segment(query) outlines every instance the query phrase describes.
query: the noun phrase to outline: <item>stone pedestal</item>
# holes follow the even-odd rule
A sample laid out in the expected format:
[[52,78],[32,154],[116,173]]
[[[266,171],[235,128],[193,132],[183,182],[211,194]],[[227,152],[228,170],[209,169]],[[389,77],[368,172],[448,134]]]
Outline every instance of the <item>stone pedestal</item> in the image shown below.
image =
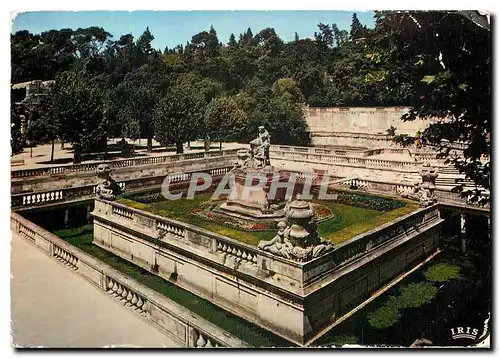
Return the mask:
[[[274,178],[279,176],[280,181],[289,180],[271,165],[258,170],[239,169],[234,171],[235,179],[235,184],[226,202],[219,207],[226,214],[253,220],[278,220],[284,218],[284,212],[286,188],[278,188],[274,197],[269,197],[270,188]],[[266,184],[261,188],[257,188],[259,181],[258,177],[266,177]],[[253,187],[246,190],[245,187]]]

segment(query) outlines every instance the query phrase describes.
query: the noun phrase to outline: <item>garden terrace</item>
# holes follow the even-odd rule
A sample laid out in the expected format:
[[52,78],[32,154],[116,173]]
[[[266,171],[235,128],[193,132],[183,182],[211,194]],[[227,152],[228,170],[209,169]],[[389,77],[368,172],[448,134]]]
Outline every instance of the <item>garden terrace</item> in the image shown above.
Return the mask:
[[[133,208],[150,212],[154,214],[179,221],[208,230],[217,234],[223,235],[250,245],[257,246],[260,240],[269,240],[276,235],[276,222],[257,222],[247,221],[222,214],[213,209],[224,200],[210,201],[211,192],[206,192],[195,196],[193,200],[182,199],[168,201],[157,189],[122,196],[117,198],[117,202]],[[413,202],[384,196],[378,196],[346,190],[336,189],[337,199],[330,201],[313,199],[317,217],[319,235],[335,244],[339,244],[355,236],[371,230],[417,209],[417,204]]]

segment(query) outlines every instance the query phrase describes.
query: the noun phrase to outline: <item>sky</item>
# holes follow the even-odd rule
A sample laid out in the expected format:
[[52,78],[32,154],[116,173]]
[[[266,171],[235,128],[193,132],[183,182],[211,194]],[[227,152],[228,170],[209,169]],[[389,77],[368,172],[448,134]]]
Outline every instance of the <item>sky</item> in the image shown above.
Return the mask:
[[[33,33],[40,33],[46,30],[68,28],[74,29],[95,26],[102,27],[117,39],[124,34],[131,33],[136,37],[140,36],[148,26],[154,37],[153,47],[163,50],[166,46],[172,48],[179,44],[185,44],[194,35],[213,26],[217,32],[219,40],[226,44],[231,33],[235,34],[236,38],[250,26],[254,35],[266,27],[272,27],[284,41],[293,41],[295,31],[302,38],[313,37],[319,23],[331,24],[336,23],[339,28],[349,30],[352,18],[353,11],[136,11],[132,12],[124,11],[86,11],[74,12],[66,11],[43,11],[38,12],[25,12],[17,15],[13,22],[12,31],[27,30]],[[358,17],[362,24],[370,27],[374,26],[373,12],[356,11]]]

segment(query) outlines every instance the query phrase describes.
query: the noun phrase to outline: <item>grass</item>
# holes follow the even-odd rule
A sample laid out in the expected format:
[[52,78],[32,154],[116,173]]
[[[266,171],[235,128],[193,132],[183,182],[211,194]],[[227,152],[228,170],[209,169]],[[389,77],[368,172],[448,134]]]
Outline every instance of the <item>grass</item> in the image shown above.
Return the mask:
[[[418,209],[418,204],[407,202],[404,207],[385,212],[361,208],[329,201],[318,200],[314,201],[327,207],[334,213],[335,217],[319,224],[318,229],[320,236],[334,243],[338,244],[364,232],[371,230],[379,226]],[[272,231],[250,232],[221,224],[192,214],[192,210],[198,207],[201,203],[210,200],[211,193],[195,196],[193,200],[182,199],[173,201],[163,201],[146,204],[141,203],[128,198],[120,197],[117,201],[130,207],[151,212],[158,215],[185,222],[254,246],[258,245],[260,240],[270,240],[277,234]]]
[[93,227],[91,223],[74,229],[54,231],[54,234],[99,260],[104,262],[115,269],[176,302],[202,317],[255,347],[278,347],[293,346],[293,344],[278,336],[228,312],[213,304],[208,301],[165,280],[160,277],[150,273],[127,261],[92,244],[93,236]]

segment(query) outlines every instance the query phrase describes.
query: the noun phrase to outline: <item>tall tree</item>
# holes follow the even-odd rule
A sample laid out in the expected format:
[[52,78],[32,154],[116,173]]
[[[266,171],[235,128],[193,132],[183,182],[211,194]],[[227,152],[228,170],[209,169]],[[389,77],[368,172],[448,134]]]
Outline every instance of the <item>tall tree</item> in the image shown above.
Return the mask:
[[239,139],[241,130],[246,124],[246,113],[238,107],[237,103],[231,97],[217,97],[212,100],[207,107],[204,117],[204,131],[212,138],[218,138],[220,142],[220,148],[222,151],[222,140],[235,140]]
[[[490,140],[492,115],[491,106],[491,35],[488,21],[476,12],[443,11],[431,12],[385,12],[377,14],[377,31],[380,36],[389,38],[397,44],[403,44],[405,51],[401,51],[399,59],[411,64],[416,89],[411,111],[403,117],[404,120],[433,119],[419,138],[425,144],[436,146],[440,149],[441,155],[449,160],[469,179],[473,180],[477,186],[474,190],[463,192],[481,203],[489,203],[489,196],[484,196],[483,189],[489,190],[491,183],[491,170],[490,166],[491,144]],[[398,136],[397,140],[402,143],[411,143],[416,139]],[[458,156],[455,149],[457,145],[466,147]]]
[[60,74],[56,77],[56,83],[52,95],[53,101],[51,114],[56,122],[60,123],[62,140],[73,144],[74,158],[74,163],[79,163],[81,159],[82,150],[99,148],[99,146],[106,143],[108,131],[108,120],[105,108],[106,94],[104,89],[99,86],[82,72],[67,71]]
[[196,129],[203,120],[206,104],[204,98],[197,92],[187,86],[175,85],[169,88],[164,96],[155,108],[153,119],[155,134],[155,138],[161,145],[167,146],[175,143],[177,153],[183,153],[183,143],[196,138]]
[[352,17],[352,21],[350,29],[350,37],[353,41],[354,40],[358,38],[363,37],[365,33],[365,29],[359,20],[356,13],[353,13]]

